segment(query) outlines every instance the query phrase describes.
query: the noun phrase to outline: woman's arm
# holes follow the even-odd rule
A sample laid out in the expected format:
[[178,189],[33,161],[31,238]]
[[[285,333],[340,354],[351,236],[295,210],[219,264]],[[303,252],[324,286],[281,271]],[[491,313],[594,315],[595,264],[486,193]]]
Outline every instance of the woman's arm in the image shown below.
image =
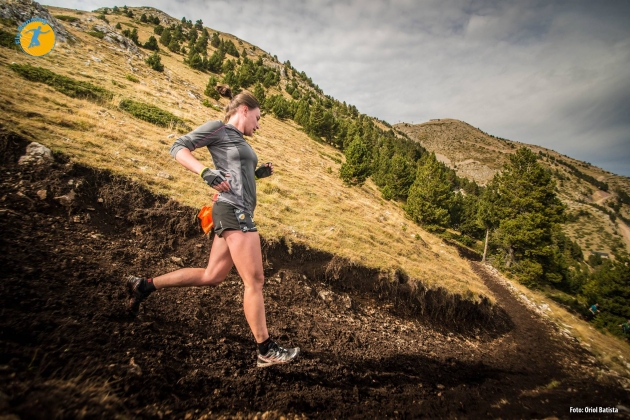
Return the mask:
[[191,151],[185,148],[181,148],[176,154],[175,159],[181,164],[189,170],[199,175],[205,167],[202,163],[197,160],[192,154]]

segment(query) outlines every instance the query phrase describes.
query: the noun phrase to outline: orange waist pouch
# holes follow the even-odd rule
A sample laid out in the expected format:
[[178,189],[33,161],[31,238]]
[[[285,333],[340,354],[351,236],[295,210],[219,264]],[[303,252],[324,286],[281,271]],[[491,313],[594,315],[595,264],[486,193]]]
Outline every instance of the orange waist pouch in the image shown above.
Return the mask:
[[201,227],[205,234],[208,234],[212,229],[214,225],[212,218],[212,205],[202,207],[197,217],[198,217],[200,221]]
[[[201,227],[205,234],[208,234],[212,230],[214,226],[212,216],[212,204],[207,206],[203,206],[200,211],[197,217],[200,221]],[[218,197],[218,194],[215,194],[212,199],[213,203],[215,202]]]

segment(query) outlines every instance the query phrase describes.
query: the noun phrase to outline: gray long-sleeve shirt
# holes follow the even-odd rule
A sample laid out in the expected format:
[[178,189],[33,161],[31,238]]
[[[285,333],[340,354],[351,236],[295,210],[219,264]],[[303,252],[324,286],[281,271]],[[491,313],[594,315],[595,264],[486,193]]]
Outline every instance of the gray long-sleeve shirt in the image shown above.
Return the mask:
[[210,152],[216,169],[229,174],[228,181],[231,187],[230,191],[220,193],[217,201],[227,202],[242,210],[249,212],[253,215],[256,205],[256,198],[255,171],[258,161],[257,156],[252,148],[245,140],[242,133],[231,124],[226,125],[220,121],[209,121],[191,132],[177,139],[170,149],[171,154],[174,158],[181,149],[186,148],[192,152],[198,148],[206,146]]

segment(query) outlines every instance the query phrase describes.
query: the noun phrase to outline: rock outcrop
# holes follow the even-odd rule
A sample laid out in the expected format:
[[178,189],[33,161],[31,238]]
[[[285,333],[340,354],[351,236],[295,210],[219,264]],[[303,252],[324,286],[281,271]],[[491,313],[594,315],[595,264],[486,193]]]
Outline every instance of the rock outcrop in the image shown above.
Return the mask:
[[55,32],[57,42],[65,42],[69,39],[75,40],[74,38],[57,19],[52,16],[47,9],[36,2],[31,0],[0,0],[0,17],[13,20],[20,25],[28,20],[36,17],[47,20]]

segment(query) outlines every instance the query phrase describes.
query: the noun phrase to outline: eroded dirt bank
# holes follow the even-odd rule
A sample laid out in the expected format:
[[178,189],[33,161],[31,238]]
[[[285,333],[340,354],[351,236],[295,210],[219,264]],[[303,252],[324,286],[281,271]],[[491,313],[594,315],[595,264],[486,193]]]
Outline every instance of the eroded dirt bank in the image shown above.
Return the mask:
[[195,210],[152,196],[135,184],[68,163],[59,157],[52,165],[17,166],[27,142],[3,132],[0,143],[3,161],[0,168],[0,381],[0,415],[12,413],[23,419],[80,418],[177,418],[253,417],[262,412],[270,419],[284,415],[290,418],[358,418],[485,417],[522,418],[569,417],[569,407],[628,405],[626,392],[615,382],[599,374],[593,358],[529,312],[480,266],[475,266],[498,299],[496,308],[485,302],[475,305],[411,287],[403,275],[388,280],[377,272],[350,265],[330,255],[292,246],[290,254],[285,243],[264,243],[267,280],[265,295],[271,333],[285,344],[302,346],[303,358],[291,366],[255,369],[255,349],[242,312],[242,284],[234,272],[221,287],[162,291],[151,296],[141,317],[133,320],[124,313],[121,280],[127,274],[153,275],[185,265],[205,266],[211,242],[195,226]]

